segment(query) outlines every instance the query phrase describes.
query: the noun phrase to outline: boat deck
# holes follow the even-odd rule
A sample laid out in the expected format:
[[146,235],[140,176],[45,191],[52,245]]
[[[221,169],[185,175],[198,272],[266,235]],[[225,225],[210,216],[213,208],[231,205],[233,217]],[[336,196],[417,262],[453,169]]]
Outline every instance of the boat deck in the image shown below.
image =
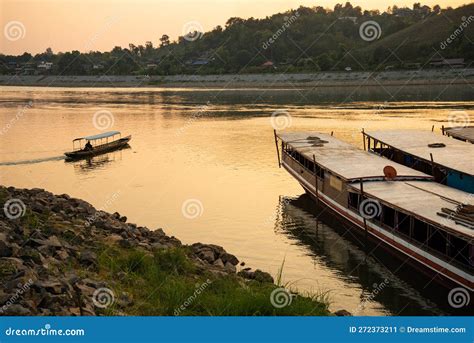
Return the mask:
[[[470,175],[474,175],[474,145],[429,131],[415,130],[390,130],[388,131],[379,131],[365,132],[365,135],[394,148],[427,161],[431,163],[431,158],[430,154],[432,154],[434,163],[438,165]],[[441,143],[446,146],[437,148],[427,146],[435,143]]]
[[[457,212],[458,203],[474,205],[474,195],[430,181],[374,181],[372,182],[364,182],[363,187],[363,192],[379,200],[410,212],[414,215],[425,218],[448,229],[471,239],[474,237],[474,230],[462,225],[456,224],[454,220],[443,217],[437,214],[443,208],[447,208]],[[360,191],[360,184],[350,185]]]
[[467,127],[458,127],[444,128],[444,133],[448,136],[450,136],[457,139],[470,142],[470,143],[474,143],[474,126],[469,126]]
[[380,157],[366,151],[361,150],[330,135],[317,132],[286,132],[276,134],[279,138],[312,161],[314,154],[318,163],[344,179],[349,181],[363,178],[368,179],[384,178],[383,168],[388,165],[393,166],[397,171],[398,178],[420,179],[432,179],[431,176],[399,164]]

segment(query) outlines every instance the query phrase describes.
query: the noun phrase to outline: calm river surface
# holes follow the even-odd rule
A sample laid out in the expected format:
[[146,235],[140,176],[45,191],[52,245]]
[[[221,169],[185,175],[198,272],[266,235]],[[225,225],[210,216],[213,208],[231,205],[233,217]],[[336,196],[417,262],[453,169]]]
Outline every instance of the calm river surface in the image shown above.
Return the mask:
[[[439,86],[428,89],[424,87],[366,90],[355,89],[319,90],[224,90],[189,89],[51,88],[0,87],[0,184],[26,188],[38,187],[84,199],[110,212],[118,211],[132,222],[154,229],[160,227],[185,243],[202,242],[220,244],[251,267],[266,270],[275,275],[284,262],[283,279],[301,291],[329,292],[332,310],[345,309],[358,315],[428,315],[449,313],[449,309],[425,294],[427,290],[409,275],[391,273],[390,262],[365,252],[359,243],[338,231],[337,220],[322,220],[298,183],[282,169],[278,169],[270,115],[277,110],[286,110],[290,117],[279,121],[277,125],[292,124],[287,130],[315,130],[330,133],[345,141],[362,146],[361,129],[415,128],[430,130],[433,124],[437,130],[450,119],[454,110],[474,118],[474,92],[464,87],[456,89]],[[100,133],[96,126],[107,124],[107,118],[114,122],[107,130],[119,130],[124,134],[132,134],[131,148],[98,157],[90,161],[68,163],[61,157],[64,152],[72,149],[72,138]],[[183,204],[191,202],[198,211],[196,219],[191,207],[183,215]],[[383,289],[374,293],[374,287],[387,280]]]

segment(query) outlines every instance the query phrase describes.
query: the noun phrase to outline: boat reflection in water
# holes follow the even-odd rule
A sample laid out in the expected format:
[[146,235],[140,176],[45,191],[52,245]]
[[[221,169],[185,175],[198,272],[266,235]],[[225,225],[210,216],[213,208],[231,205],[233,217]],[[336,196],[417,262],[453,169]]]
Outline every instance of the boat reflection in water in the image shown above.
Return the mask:
[[383,246],[361,235],[355,234],[352,226],[327,208],[314,203],[306,193],[295,199],[284,197],[280,197],[275,226],[276,233],[285,234],[298,245],[304,247],[310,256],[338,274],[341,278],[350,283],[358,283],[362,289],[359,308],[351,309],[354,315],[362,315],[364,304],[372,301],[380,303],[394,315],[468,315],[468,307],[454,308],[448,303],[448,294],[445,288],[434,283],[427,287],[428,278],[411,264],[404,264],[391,256]]
[[131,147],[127,144],[119,149],[114,151],[91,157],[86,159],[76,160],[66,159],[65,162],[74,166],[74,170],[79,173],[86,173],[98,169],[102,169],[106,168],[110,164],[122,160],[123,151],[131,149]]

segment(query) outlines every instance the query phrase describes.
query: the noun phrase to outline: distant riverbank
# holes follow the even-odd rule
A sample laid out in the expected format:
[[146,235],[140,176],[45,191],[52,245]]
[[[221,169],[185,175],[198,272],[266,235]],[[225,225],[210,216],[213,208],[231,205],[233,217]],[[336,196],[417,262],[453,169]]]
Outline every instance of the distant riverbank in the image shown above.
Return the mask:
[[229,88],[270,88],[321,87],[364,86],[371,86],[422,85],[474,84],[474,68],[467,69],[447,69],[413,70],[371,72],[329,72],[307,73],[282,73],[248,74],[204,75],[136,76],[127,75],[119,76],[105,75],[97,76],[13,75],[0,75],[0,85],[9,86],[78,87],[155,87],[184,88],[188,87]]

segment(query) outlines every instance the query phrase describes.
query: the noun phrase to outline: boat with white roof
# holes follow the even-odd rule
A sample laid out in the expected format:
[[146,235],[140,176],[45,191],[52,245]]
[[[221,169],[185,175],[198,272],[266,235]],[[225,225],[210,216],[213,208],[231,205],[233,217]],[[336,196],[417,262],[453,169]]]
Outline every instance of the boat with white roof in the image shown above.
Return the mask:
[[443,135],[431,131],[415,130],[401,130],[367,131],[363,130],[364,142],[364,146],[367,150],[409,167],[433,176],[435,181],[470,193],[474,193],[474,145],[470,143]]
[[331,210],[350,224],[358,232],[382,245],[392,252],[405,258],[404,262],[412,263],[429,273],[431,278],[447,287],[461,286],[473,292],[474,287],[473,267],[474,255],[473,242],[474,232],[474,197],[469,193],[434,182],[434,177],[355,147],[337,139],[330,135],[317,132],[275,132],[275,140],[280,165],[288,171],[317,203]]
[[67,158],[73,160],[88,158],[126,147],[131,139],[131,135],[122,138],[120,131],[110,131],[99,134],[90,136],[80,137],[73,140],[73,151],[64,153]]

